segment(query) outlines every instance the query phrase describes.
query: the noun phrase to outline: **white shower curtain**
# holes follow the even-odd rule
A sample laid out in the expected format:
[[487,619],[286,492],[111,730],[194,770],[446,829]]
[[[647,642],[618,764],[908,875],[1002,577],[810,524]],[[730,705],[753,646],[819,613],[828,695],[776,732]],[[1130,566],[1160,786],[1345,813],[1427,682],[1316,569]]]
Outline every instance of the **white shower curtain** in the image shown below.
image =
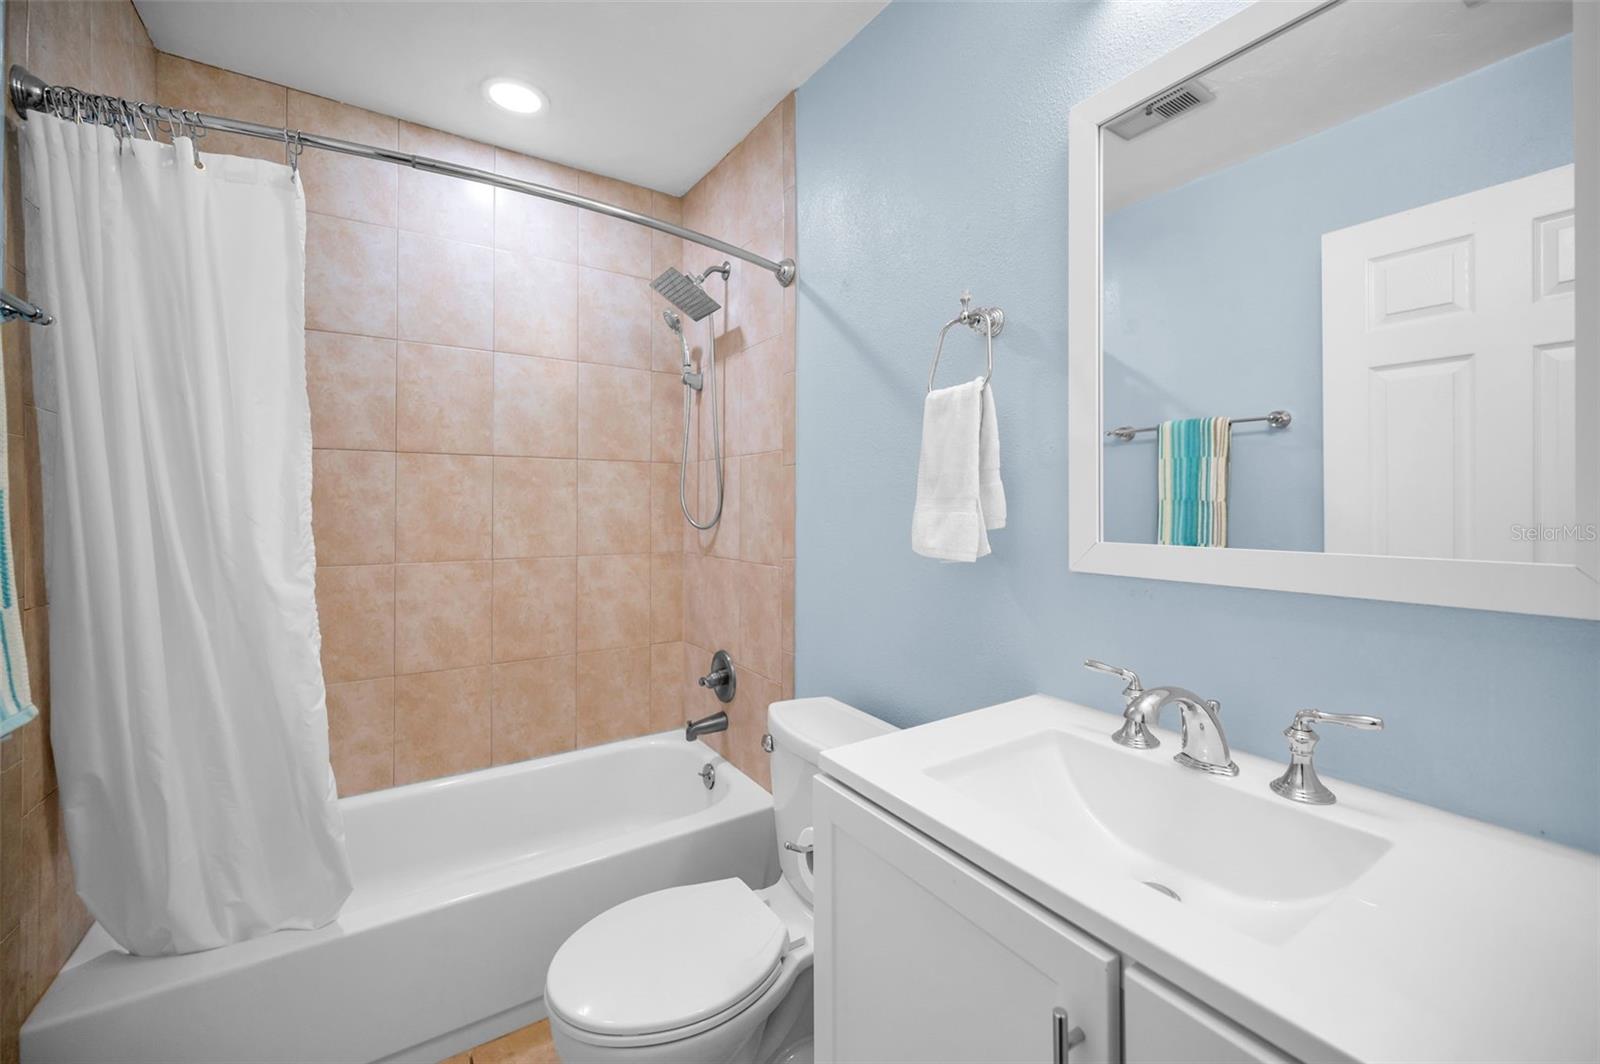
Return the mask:
[[29,291],[58,321],[33,335],[46,460],[47,562],[53,701],[51,728],[61,805],[79,893],[102,926],[123,946],[140,955],[209,949],[283,928],[311,928],[334,919],[351,886],[330,763],[316,611],[310,511],[310,426],[304,362],[304,202],[285,165],[203,153],[200,169],[191,143],[120,142],[109,129],[38,114],[22,123]]

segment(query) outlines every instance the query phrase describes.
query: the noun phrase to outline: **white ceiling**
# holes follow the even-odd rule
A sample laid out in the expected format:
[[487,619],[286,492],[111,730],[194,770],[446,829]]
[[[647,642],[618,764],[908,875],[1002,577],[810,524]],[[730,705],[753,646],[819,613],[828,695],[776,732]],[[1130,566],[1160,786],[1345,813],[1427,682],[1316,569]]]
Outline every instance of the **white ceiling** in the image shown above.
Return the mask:
[[[818,69],[884,7],[887,1],[809,2],[790,0],[732,3],[637,0],[633,2],[482,2],[471,0],[134,0],[157,47],[163,51],[673,194],[683,194],[785,96]],[[514,117],[485,101],[480,86],[490,76],[518,77],[541,89],[550,101],[546,114],[533,118]]]
[[1216,99],[1130,141],[1105,133],[1104,198],[1107,212],[1165,191],[1463,75],[1571,31],[1572,0],[1489,0],[1471,5],[1453,0],[1347,0],[1202,74],[1200,81],[1215,92]]

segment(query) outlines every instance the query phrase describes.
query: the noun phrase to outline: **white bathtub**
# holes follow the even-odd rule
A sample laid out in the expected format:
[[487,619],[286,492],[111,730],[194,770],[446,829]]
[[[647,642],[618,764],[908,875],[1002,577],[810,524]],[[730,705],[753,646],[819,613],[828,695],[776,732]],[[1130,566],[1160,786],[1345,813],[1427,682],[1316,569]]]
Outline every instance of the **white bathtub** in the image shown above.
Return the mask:
[[[157,958],[129,957],[96,925],[21,1029],[21,1055],[26,1064],[293,1062],[436,1061],[544,1017],[543,983],[552,954],[571,932],[593,916],[632,895],[676,885],[735,876],[758,888],[777,878],[771,796],[708,747],[671,735],[653,736],[342,800],[356,887],[337,922],[316,931],[287,931],[205,953]],[[708,791],[699,773],[707,763],[715,765],[715,787]]]

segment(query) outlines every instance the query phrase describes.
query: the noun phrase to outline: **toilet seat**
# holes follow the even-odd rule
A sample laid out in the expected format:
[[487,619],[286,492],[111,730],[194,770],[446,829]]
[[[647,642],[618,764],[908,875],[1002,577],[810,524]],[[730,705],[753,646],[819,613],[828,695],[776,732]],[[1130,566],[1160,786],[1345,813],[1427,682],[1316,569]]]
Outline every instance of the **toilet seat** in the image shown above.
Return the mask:
[[567,939],[552,961],[545,988],[547,1006],[573,1029],[608,1043],[646,1045],[680,1039],[723,1023],[765,993],[778,980],[789,941],[785,924],[742,880],[728,879],[655,892],[631,899],[595,917]]

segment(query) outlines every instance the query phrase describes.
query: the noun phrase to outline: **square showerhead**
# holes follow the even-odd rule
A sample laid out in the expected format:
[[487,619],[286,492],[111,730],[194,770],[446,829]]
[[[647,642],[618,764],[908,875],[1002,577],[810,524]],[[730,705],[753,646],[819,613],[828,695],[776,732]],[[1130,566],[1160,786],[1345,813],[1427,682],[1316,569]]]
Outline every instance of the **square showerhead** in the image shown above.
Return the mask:
[[659,293],[696,323],[720,308],[720,304],[711,297],[702,286],[676,269],[669,267],[653,281],[651,287]]

